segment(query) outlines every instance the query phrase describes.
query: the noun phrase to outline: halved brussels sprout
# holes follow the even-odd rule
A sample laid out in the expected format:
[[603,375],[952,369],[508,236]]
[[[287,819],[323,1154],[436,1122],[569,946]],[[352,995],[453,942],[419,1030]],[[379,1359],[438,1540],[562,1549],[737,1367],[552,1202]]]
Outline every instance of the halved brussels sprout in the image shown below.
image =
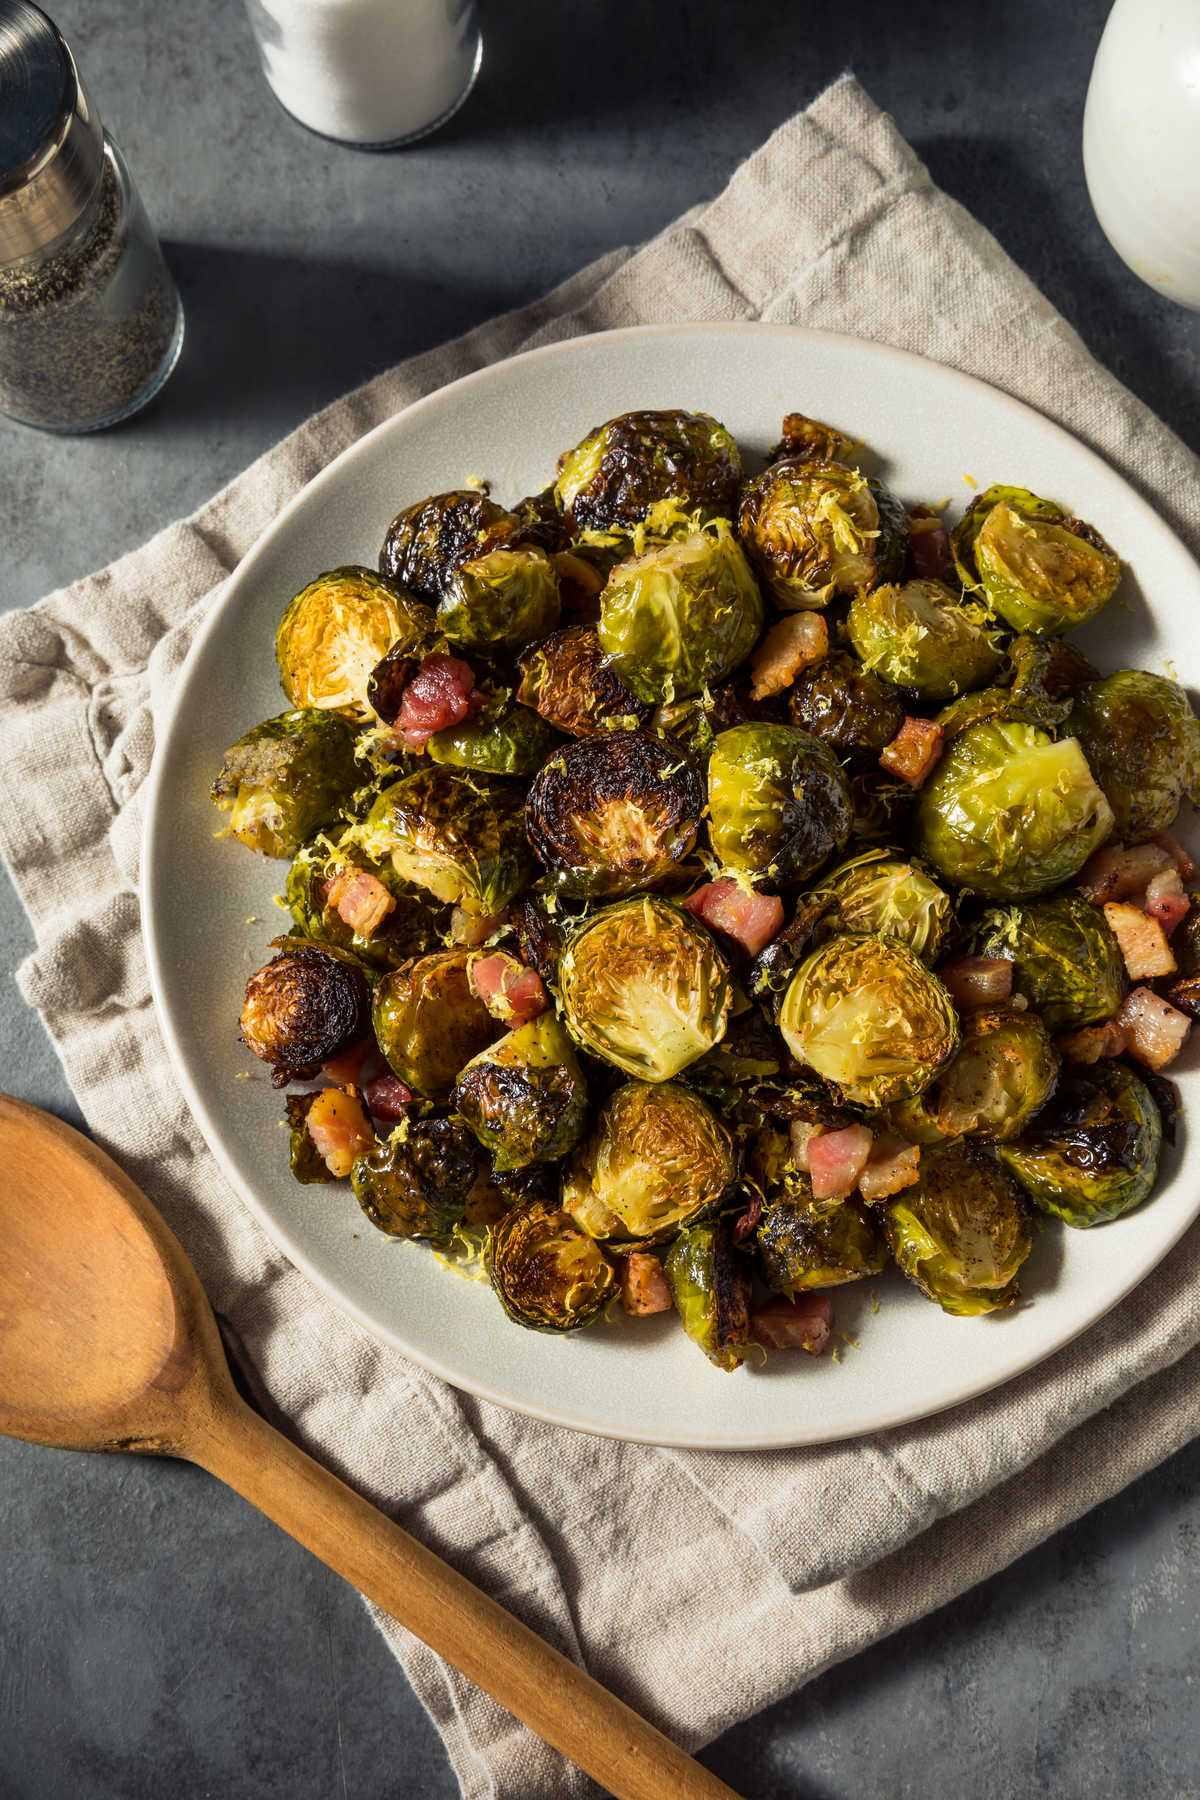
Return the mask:
[[680,1232],[662,1265],[685,1331],[717,1368],[730,1372],[740,1366],[749,1342],[749,1305],[751,1282],[743,1261],[733,1249],[730,1228],[724,1218],[691,1225]]
[[724,868],[781,883],[804,880],[847,843],[852,821],[846,778],[833,752],[816,738],[794,726],[750,723],[719,733],[707,769],[712,850]]
[[554,630],[559,620],[560,606],[556,573],[548,555],[534,545],[495,548],[459,563],[450,575],[436,612],[437,624],[449,640],[494,655],[500,650],[517,650]]
[[460,1070],[451,1103],[493,1157],[496,1170],[502,1172],[562,1157],[580,1141],[587,1119],[587,1089],[571,1040],[553,1010],[548,1010],[478,1053]]
[[487,1253],[488,1272],[493,1287],[508,1317],[530,1329],[552,1332],[567,1332],[581,1327],[594,1318],[614,1290],[615,1272],[598,1244],[575,1224],[568,1214],[536,1200],[513,1208],[492,1226]]
[[[440,946],[447,922],[446,909],[433,903],[425,892],[399,884],[391,872],[373,865],[354,844],[346,842],[348,827],[342,825],[317,835],[296,854],[288,874],[284,891],[297,936],[350,951],[363,962],[384,969]],[[328,902],[326,887],[331,878],[343,870],[361,868],[376,876],[391,891],[398,904],[371,937],[361,936]]]
[[347,565],[324,573],[297,594],[284,612],[275,641],[281,683],[293,706],[331,709],[361,722],[375,717],[368,694],[370,679],[384,655],[400,646],[404,655],[420,655],[434,638],[434,620],[428,608],[409,595],[398,591],[367,568]]
[[449,1237],[463,1218],[471,1194],[484,1166],[484,1158],[474,1137],[461,1121],[449,1118],[403,1119],[389,1136],[356,1160],[350,1174],[353,1190],[365,1215],[376,1228],[393,1237],[438,1241]]
[[682,752],[645,732],[605,732],[566,745],[546,762],[530,786],[526,801],[526,833],[533,849],[561,892],[582,897],[620,895],[655,884],[671,873],[694,846],[704,805],[704,790],[698,773]]
[[292,711],[254,727],[227,751],[211,792],[214,803],[229,814],[228,831],[251,850],[273,857],[293,856],[308,837],[333,818],[358,779],[352,727],[338,715],[314,708]]
[[524,834],[523,804],[519,790],[494,786],[436,765],[421,770],[385,788],[351,837],[376,864],[390,865],[397,877],[480,916],[495,916],[526,883],[532,864]]
[[913,1142],[928,1144],[968,1135],[993,1143],[1016,1137],[1049,1100],[1058,1078],[1061,1062],[1045,1025],[1035,1012],[1001,1007],[973,1009],[962,1018],[962,1044],[956,1056],[920,1094],[892,1107],[889,1119],[897,1131]]
[[1120,1005],[1127,985],[1121,949],[1101,910],[1076,892],[1029,904],[989,909],[973,932],[969,948],[978,955],[1008,958],[1013,964],[1013,991],[1041,1015],[1051,1032],[1073,1029],[1109,1019]]
[[1165,677],[1138,670],[1121,670],[1081,688],[1076,694],[1069,722],[1114,813],[1117,833],[1129,842],[1142,842],[1171,827],[1184,796],[1200,803],[1200,724],[1181,685]]
[[989,682],[1003,665],[1003,654],[980,606],[960,599],[937,580],[922,579],[876,587],[869,593],[859,594],[852,603],[847,621],[850,638],[865,667],[895,686],[911,689],[928,701],[943,701]]
[[516,698],[559,729],[576,737],[588,737],[602,731],[633,728],[648,722],[653,708],[636,697],[607,662],[594,625],[577,625],[555,632],[525,650],[519,659],[521,677]]
[[966,585],[981,588],[990,609],[1018,631],[1036,631],[1052,635],[1080,626],[1106,603],[1120,582],[1121,561],[1094,528],[1069,515],[1064,509],[1021,488],[995,484],[977,497],[951,535],[955,562]]
[[780,1009],[779,1026],[788,1048],[797,1059],[837,1085],[849,1102],[872,1107],[883,1107],[920,1091],[956,1051],[959,1041],[958,1017],[946,988],[904,943],[888,937],[838,937],[813,952],[793,975]]
[[521,522],[481,490],[463,489],[432,496],[398,514],[389,526],[379,558],[382,575],[434,605],[448,591],[452,574],[462,563],[487,554],[491,550],[514,544],[522,538]]
[[919,1181],[886,1203],[883,1209],[884,1227],[892,1254],[904,1273],[931,1299],[952,1315],[973,1316],[1013,1306],[1019,1297],[1018,1272],[1033,1247],[1028,1210],[1017,1184],[985,1154],[957,1146],[922,1155]]
[[562,1204],[580,1226],[597,1239],[645,1242],[664,1242],[680,1227],[707,1215],[719,1202],[735,1178],[737,1167],[731,1135],[699,1096],[673,1081],[655,1086],[632,1080],[617,1089],[604,1106],[591,1136],[572,1160],[563,1189]]
[[818,937],[839,934],[882,935],[899,939],[930,965],[937,961],[953,920],[953,905],[948,894],[919,866],[895,852],[883,847],[870,849],[838,866],[823,880],[813,899],[825,899],[829,904],[817,928]]
[[376,987],[371,1018],[378,1044],[392,1070],[413,1091],[432,1100],[444,1100],[450,1093],[461,1068],[497,1037],[498,1023],[470,987],[469,970],[476,952],[462,949],[438,952],[411,960],[386,974]]
[[904,722],[905,712],[897,693],[846,652],[836,651],[824,661],[803,671],[789,693],[788,706],[791,722],[827,743],[840,759],[850,764],[874,766],[881,751],[893,740]]
[[880,1273],[887,1262],[887,1252],[879,1227],[867,1208],[853,1200],[842,1203],[826,1217],[817,1219],[784,1202],[768,1207],[758,1227],[756,1238],[763,1278],[774,1292],[789,1295],[841,1285]]
[[654,547],[616,566],[603,591],[598,636],[606,658],[636,697],[652,704],[693,695],[727,677],[750,653],[763,630],[763,601],[743,552],[723,519],[702,530]]
[[481,711],[460,724],[432,734],[424,748],[432,761],[486,775],[533,776],[560,740],[557,732],[527,705],[514,704],[504,696],[498,696]]
[[728,969],[709,932],[682,908],[654,895],[645,895],[619,902],[593,915],[573,937],[560,957],[558,976],[562,1009],[567,1027],[583,1048],[632,1076],[656,1083],[666,1081],[710,1050],[722,1038],[732,997]]
[[997,1153],[1037,1207],[1076,1227],[1087,1227],[1120,1217],[1142,1203],[1155,1185],[1162,1134],[1161,1115],[1145,1083],[1121,1063],[1101,1062],[1088,1067],[1071,1067],[1065,1070],[1053,1099],[1019,1141],[998,1146]]
[[243,1041],[256,1056],[273,1065],[272,1085],[284,1086],[291,1080],[310,1078],[324,1062],[341,1054],[366,1035],[370,1013],[370,991],[364,972],[355,958],[340,950],[283,936],[271,942],[280,953],[248,979],[240,1022]]
[[915,847],[943,877],[991,898],[1022,899],[1037,896],[1070,879],[1112,833],[1113,813],[1074,737],[1054,742],[1046,733],[1026,724],[1003,722],[973,726],[955,740],[918,796],[915,826]]
[[627,412],[590,432],[580,444],[558,459],[555,495],[573,536],[585,531],[609,532],[643,521],[655,503],[671,499],[688,511],[699,509],[708,516],[732,517],[741,478],[741,457],[736,443],[725,427],[708,415],[673,410]]
[[904,510],[888,492],[856,470],[836,462],[802,457],[775,462],[745,487],[738,510],[738,532],[754,570],[783,610],[822,609],[836,594],[853,594],[900,575],[907,539]]

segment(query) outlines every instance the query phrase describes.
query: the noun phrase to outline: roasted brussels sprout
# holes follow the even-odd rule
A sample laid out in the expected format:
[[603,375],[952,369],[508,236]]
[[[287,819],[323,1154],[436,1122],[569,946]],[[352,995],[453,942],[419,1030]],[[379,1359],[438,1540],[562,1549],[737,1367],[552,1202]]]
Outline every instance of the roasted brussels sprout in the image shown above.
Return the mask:
[[432,761],[486,775],[533,776],[560,740],[558,734],[532,709],[499,696],[477,714],[457,725],[432,734],[424,748]]
[[536,1200],[513,1208],[492,1226],[486,1260],[492,1285],[508,1317],[527,1328],[550,1332],[567,1332],[586,1325],[599,1311],[614,1290],[615,1271],[598,1244],[575,1224],[568,1214]]
[[1078,738],[1090,766],[1111,807],[1118,835],[1130,842],[1142,842],[1171,826],[1184,796],[1200,803],[1200,724],[1182,687],[1165,677],[1138,670],[1121,670],[1081,688],[1076,694],[1068,725]]
[[652,704],[694,695],[729,675],[748,655],[763,630],[763,600],[742,551],[725,521],[716,520],[707,528],[647,550],[616,566],[603,591],[598,636],[607,660],[635,696]]
[[452,1104],[492,1156],[497,1170],[503,1172],[535,1162],[555,1160],[574,1148],[584,1131],[587,1109],[587,1089],[571,1040],[553,1010],[548,1010],[478,1053],[461,1071],[453,1090]]
[[377,1041],[390,1067],[411,1090],[431,1100],[443,1100],[449,1095],[461,1068],[495,1038],[499,1028],[495,1019],[471,988],[468,971],[476,953],[463,949],[438,952],[408,961],[384,976],[375,991],[371,1016]]
[[745,487],[739,506],[738,532],[751,563],[778,605],[785,610],[822,609],[836,594],[853,594],[898,577],[903,565],[906,537],[904,509],[883,489],[856,470],[838,463],[803,457],[775,462]]
[[664,1242],[680,1227],[707,1215],[720,1201],[736,1175],[737,1166],[731,1136],[702,1098],[673,1081],[655,1086],[632,1080],[617,1088],[603,1108],[593,1132],[573,1159],[563,1189],[562,1204],[583,1229],[599,1240]]
[[1007,647],[1009,685],[995,685],[962,695],[937,714],[947,744],[972,725],[999,721],[1020,722],[1036,726],[1055,737],[1071,711],[1070,691],[1089,678],[1090,666],[1070,645],[1029,632],[1016,636]]
[[272,942],[280,953],[248,979],[240,1024],[243,1041],[256,1056],[274,1066],[272,1080],[277,1087],[313,1075],[323,1062],[338,1056],[366,1034],[370,1013],[370,990],[358,960],[340,950],[284,936]]
[[788,1048],[797,1059],[835,1083],[849,1102],[872,1107],[886,1106],[920,1091],[952,1056],[960,1041],[957,1015],[946,988],[905,944],[891,937],[837,937],[810,954],[793,975],[780,1010],[779,1026]]
[[403,1119],[386,1140],[381,1140],[355,1162],[351,1172],[352,1188],[365,1215],[378,1230],[394,1237],[435,1240],[447,1239],[462,1220],[471,1192],[484,1166],[484,1157],[472,1133],[457,1118]]
[[1071,1067],[1065,1070],[1053,1099],[1019,1140],[999,1146],[997,1153],[1037,1207],[1077,1227],[1087,1227],[1117,1218],[1142,1203],[1155,1185],[1162,1134],[1160,1113],[1145,1083],[1121,1063],[1101,1062],[1088,1067]]
[[919,866],[888,848],[873,848],[836,867],[822,882],[814,898],[829,902],[817,928],[817,938],[841,934],[882,935],[899,939],[930,966],[937,960],[953,922],[953,905],[948,894]]
[[351,837],[376,864],[390,865],[397,877],[476,914],[493,917],[525,885],[532,864],[524,834],[522,798],[518,790],[490,785],[437,765],[421,770],[385,788]]
[[516,698],[558,729],[580,738],[604,731],[636,727],[648,722],[653,708],[637,698],[604,659],[604,652],[594,626],[578,625],[555,632],[525,650],[519,659],[521,677]]
[[1067,514],[1061,507],[1020,488],[997,485],[978,495],[951,536],[955,562],[966,585],[981,589],[989,608],[1015,629],[1053,635],[1077,627],[1099,610],[1115,591],[1122,573],[1119,559],[1094,528]]
[[794,726],[752,723],[721,732],[716,741],[708,768],[710,837],[714,854],[725,868],[780,883],[804,880],[846,844],[850,833],[851,812],[846,778],[833,752],[816,738]]
[[[295,855],[284,890],[297,936],[350,951],[363,962],[379,968],[391,967],[409,958],[440,946],[446,924],[446,909],[433,903],[424,891],[399,884],[391,873],[372,866],[360,850],[346,841],[347,826],[338,826],[316,836]],[[362,868],[382,880],[397,903],[377,932],[365,937],[348,924],[328,901],[327,884],[340,872]]]
[[922,1155],[919,1182],[887,1202],[883,1209],[884,1227],[893,1256],[905,1274],[947,1313],[969,1317],[1012,1306],[1019,1298],[1018,1272],[1032,1248],[1028,1210],[1017,1184],[987,1156],[958,1145]]
[[1029,904],[987,910],[970,939],[970,950],[980,955],[1006,958],[1013,963],[1013,992],[1041,1015],[1050,1031],[1070,1030],[1106,1020],[1118,1009],[1127,985],[1120,947],[1101,910],[1076,892]]
[[389,526],[380,556],[380,568],[384,576],[435,606],[449,588],[452,574],[462,563],[485,556],[494,549],[513,545],[522,538],[521,522],[480,490],[464,489],[433,496],[399,513]]
[[839,758],[854,766],[874,766],[880,753],[899,732],[906,714],[897,693],[846,652],[835,652],[824,661],[803,671],[792,688],[787,702],[792,723],[828,744]]
[[927,701],[946,701],[967,690],[983,686],[995,676],[1003,664],[1003,654],[979,604],[958,599],[946,586],[935,580],[911,580],[900,585],[888,584],[855,596],[847,620],[850,638],[865,667],[895,686],[913,690]]
[[557,577],[549,557],[534,545],[496,548],[460,563],[451,574],[436,613],[437,624],[449,640],[494,656],[498,651],[519,649],[554,630],[558,623],[560,608]]
[[703,785],[694,767],[680,751],[645,732],[607,732],[566,745],[546,762],[528,789],[525,816],[528,841],[557,886],[567,895],[607,897],[654,885],[670,873],[695,845],[704,803]]
[[881,1231],[868,1209],[854,1200],[842,1203],[828,1216],[817,1219],[784,1202],[768,1207],[757,1229],[757,1243],[764,1280],[773,1291],[787,1295],[841,1285],[882,1272],[888,1258]]
[[740,1366],[749,1341],[749,1318],[750,1278],[741,1259],[733,1249],[730,1228],[724,1218],[691,1225],[680,1232],[663,1262],[664,1271],[685,1331],[716,1367],[729,1372]]
[[227,752],[211,792],[215,804],[229,815],[228,831],[250,849],[272,857],[294,856],[308,837],[336,816],[345,793],[357,783],[353,730],[342,717],[313,707],[289,712],[254,727]]
[[780,442],[768,453],[768,463],[774,463],[787,459],[830,461],[844,464],[851,461],[856,447],[855,441],[836,428],[797,412],[785,414],[782,422]]
[[667,410],[626,413],[591,431],[579,445],[559,458],[555,494],[572,534],[619,531],[644,520],[655,503],[671,499],[687,511],[699,510],[706,516],[732,517],[741,476],[740,452],[733,438],[719,422],[707,415]]
[[917,804],[914,835],[917,849],[943,877],[993,899],[1021,899],[1036,896],[1070,879],[1111,834],[1114,816],[1075,738],[1053,741],[1045,732],[1021,723],[1002,723],[976,725],[957,738],[921,791]]
[[666,1081],[711,1049],[723,1036],[731,998],[729,971],[709,932],[682,908],[654,895],[644,895],[617,903],[594,914],[572,938],[560,958],[558,974],[562,1012],[569,1030],[583,1048],[632,1076],[656,1083]]
[[531,890],[517,899],[509,910],[509,920],[515,936],[521,959],[535,970],[545,983],[556,983],[558,965],[563,943],[563,931],[557,912],[556,895]]
[[1046,1027],[1035,1012],[1000,1006],[970,1010],[962,1019],[962,1045],[954,1058],[919,1095],[899,1103],[890,1110],[891,1123],[905,1138],[918,1143],[936,1143],[968,1135],[993,1143],[1016,1137],[1048,1101],[1059,1075],[1060,1059]]
[[282,685],[293,706],[332,709],[358,721],[369,721],[375,714],[368,695],[370,680],[378,664],[391,649],[406,656],[418,655],[432,644],[435,623],[428,608],[363,567],[349,566],[326,572],[299,592],[285,610],[276,635],[276,652]]

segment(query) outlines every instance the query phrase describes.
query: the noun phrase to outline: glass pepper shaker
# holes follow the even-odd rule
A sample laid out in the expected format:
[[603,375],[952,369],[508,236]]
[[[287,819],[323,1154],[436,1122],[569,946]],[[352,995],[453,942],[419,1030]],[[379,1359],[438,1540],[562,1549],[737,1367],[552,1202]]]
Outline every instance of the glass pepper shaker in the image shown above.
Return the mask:
[[55,25],[28,0],[0,0],[0,411],[21,422],[59,432],[88,432],[116,423],[144,405],[167,379],[179,355],[184,331],[181,302],[120,151],[108,136],[79,78],[72,54]]

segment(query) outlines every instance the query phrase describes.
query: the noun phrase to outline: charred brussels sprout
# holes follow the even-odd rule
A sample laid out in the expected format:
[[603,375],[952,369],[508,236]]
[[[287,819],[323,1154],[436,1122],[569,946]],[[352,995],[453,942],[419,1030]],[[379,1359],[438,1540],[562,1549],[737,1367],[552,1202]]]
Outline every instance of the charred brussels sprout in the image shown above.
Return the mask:
[[1118,1009],[1126,989],[1124,962],[1118,944],[1101,910],[1076,892],[1031,904],[989,909],[971,937],[971,950],[980,955],[1006,958],[1013,963],[1013,991],[1040,1014],[1051,1031],[1074,1029],[1106,1020]]
[[896,1129],[912,1142],[935,1143],[968,1135],[994,1143],[1016,1137],[1048,1101],[1058,1079],[1060,1060],[1047,1029],[1036,1013],[1004,1007],[974,1009],[962,1019],[962,1044],[956,1056],[919,1095],[893,1107],[889,1118]]
[[366,568],[348,565],[323,574],[297,594],[285,611],[277,632],[276,651],[282,686],[294,706],[331,709],[363,722],[374,717],[368,687],[377,665],[392,649],[405,656],[418,655],[433,642],[434,622],[428,608],[404,593],[400,593]]
[[[445,909],[435,906],[423,891],[402,886],[390,873],[371,867],[367,858],[346,840],[347,828],[343,826],[319,835],[299,851],[291,865],[284,890],[298,936],[349,951],[364,962],[383,969],[440,946],[446,922]],[[328,903],[327,884],[341,872],[362,869],[389,885],[396,903],[379,930],[368,937],[360,934]]]
[[519,660],[521,676],[516,698],[560,730],[582,739],[603,731],[632,728],[647,723],[653,708],[637,698],[604,659],[604,652],[594,626],[580,625],[557,631],[525,650]]
[[740,1366],[749,1341],[750,1278],[732,1244],[730,1228],[723,1218],[690,1226],[681,1231],[664,1260],[663,1268],[685,1331],[717,1368],[730,1372]]
[[437,765],[420,770],[383,790],[360,825],[354,828],[353,839],[373,862],[392,868],[398,878],[480,916],[494,916],[525,884],[532,865],[523,829],[523,807],[519,792],[483,784]]
[[463,563],[518,541],[522,534],[520,521],[480,490],[464,489],[433,496],[399,513],[389,527],[379,559],[383,575],[435,606],[449,588],[452,573]]
[[468,720],[433,734],[424,747],[432,761],[486,775],[531,776],[539,769],[560,737],[535,711],[499,696]]
[[1121,565],[1117,556],[1093,527],[1068,515],[1063,508],[1020,488],[996,485],[977,497],[951,536],[955,562],[965,583],[981,590],[989,608],[1017,631],[1034,631],[1052,635],[1080,626],[1103,606],[1119,584]]
[[851,934],[880,935],[897,938],[929,965],[937,960],[953,920],[953,904],[944,890],[917,865],[884,847],[862,853],[832,871],[813,898],[827,899],[828,907],[818,926],[819,935]]
[[768,463],[774,463],[787,459],[830,461],[844,463],[852,461],[856,443],[839,429],[797,412],[785,414],[782,422],[780,442],[768,453]]
[[881,586],[854,599],[849,612],[848,629],[853,644],[865,667],[895,686],[910,689],[929,701],[945,701],[991,680],[1002,666],[1003,656],[979,606],[958,600],[941,582],[927,579]]
[[739,507],[738,532],[751,563],[776,602],[785,610],[822,609],[838,594],[853,594],[900,575],[907,537],[903,510],[892,497],[856,470],[832,461],[790,458],[773,464],[745,487]]
[[1000,1146],[997,1153],[1038,1208],[1076,1227],[1088,1227],[1119,1217],[1143,1203],[1155,1184],[1163,1128],[1158,1109],[1145,1083],[1120,1063],[1109,1062],[1065,1071],[1052,1102],[1018,1141]]
[[560,608],[557,577],[548,555],[534,546],[498,548],[460,563],[450,576],[435,617],[445,636],[454,642],[495,655],[498,650],[517,650],[554,630],[558,623]]
[[532,891],[520,897],[509,910],[509,919],[515,935],[521,960],[533,967],[545,983],[556,983],[558,964],[563,942],[562,926],[557,916],[557,901],[553,894]]
[[681,908],[659,897],[647,895],[620,902],[595,914],[572,938],[560,958],[558,974],[562,1011],[569,1030],[583,1048],[632,1076],[654,1083],[666,1081],[710,1050],[723,1036],[731,998],[728,969],[709,932]]
[[908,1097],[923,1088],[958,1049],[958,1018],[946,988],[906,945],[893,938],[837,937],[811,954],[793,975],[780,1009],[779,1026],[788,1048],[797,1059],[837,1085],[849,1102],[877,1108]]
[[588,1234],[600,1240],[663,1242],[679,1228],[711,1212],[734,1180],[737,1166],[730,1134],[700,1097],[672,1081],[655,1087],[633,1080],[619,1087],[607,1102],[589,1139],[574,1157],[563,1190],[563,1206]]
[[733,438],[719,422],[707,415],[668,410],[626,413],[593,430],[579,445],[559,458],[555,494],[572,534],[618,531],[644,520],[654,504],[666,500],[676,501],[685,511],[699,510],[708,516],[732,517],[741,476],[740,454]]
[[571,1040],[552,1010],[513,1030],[474,1057],[459,1073],[452,1097],[454,1107],[493,1157],[496,1170],[503,1172],[563,1156],[577,1144],[586,1123],[587,1091]]
[[764,1280],[773,1291],[786,1295],[841,1285],[882,1272],[888,1257],[881,1232],[867,1208],[851,1200],[824,1218],[815,1219],[785,1202],[769,1207],[758,1226],[757,1243]]
[[846,779],[832,750],[808,733],[792,726],[748,723],[719,734],[708,765],[710,837],[714,854],[725,868],[780,883],[803,880],[844,847],[849,837],[852,816]]
[[1130,842],[1141,842],[1171,827],[1183,797],[1200,802],[1200,724],[1183,689],[1174,680],[1139,670],[1121,670],[1078,690],[1070,717],[1070,728],[1077,735],[1089,764],[1112,809],[1118,834]]
[[435,1101],[447,1098],[463,1066],[494,1039],[498,1029],[496,1021],[470,987],[469,970],[475,953],[469,950],[449,950],[417,958],[387,973],[376,988],[372,1010],[375,1035],[390,1068],[415,1092]]
[[1095,781],[1077,739],[1053,740],[1043,731],[1016,722],[976,725],[957,738],[921,791],[916,807],[915,847],[943,877],[991,898],[1020,899],[1037,896],[1071,878],[1108,838],[1114,825],[1111,808]]
[[586,1325],[599,1311],[614,1290],[615,1272],[597,1243],[577,1226],[568,1214],[536,1200],[514,1208],[492,1225],[487,1260],[492,1285],[508,1317],[527,1328],[550,1332],[568,1332]]
[[365,1035],[371,1014],[368,982],[357,959],[341,951],[285,936],[272,942],[281,952],[248,979],[241,1019],[242,1040],[255,1055],[274,1066],[272,1082],[281,1087],[291,1080],[311,1077],[323,1062],[339,1055]]
[[1086,660],[1065,643],[1028,633],[1015,637],[1007,647],[1008,685],[996,685],[963,695],[937,714],[947,744],[972,725],[990,722],[1019,722],[1037,726],[1055,737],[1071,711],[1070,692],[1093,674]]
[[846,652],[836,652],[821,663],[802,672],[789,694],[788,706],[792,723],[828,744],[838,757],[856,766],[875,764],[881,751],[893,740],[904,722],[905,712],[897,693]]
[[704,803],[703,785],[695,769],[681,752],[645,732],[606,732],[566,745],[546,762],[531,784],[526,801],[526,830],[530,845],[559,888],[568,895],[602,897],[620,895],[655,884],[669,874],[695,845]]
[[1028,1210],[1018,1187],[995,1162],[958,1146],[922,1156],[919,1181],[885,1204],[883,1214],[885,1231],[893,1257],[907,1276],[948,1314],[974,1316],[1014,1305],[1019,1297],[1017,1276],[1032,1247]]
[[447,1239],[462,1220],[472,1191],[485,1161],[472,1133],[457,1119],[404,1119],[386,1139],[378,1142],[354,1163],[351,1173],[352,1188],[365,1215],[376,1228],[393,1237],[434,1240]]
[[742,551],[725,522],[718,520],[706,529],[649,549],[617,566],[603,590],[598,636],[607,660],[636,697],[652,704],[693,695],[725,678],[749,655],[763,630],[763,601]]
[[211,792],[214,803],[229,814],[228,831],[251,850],[273,857],[292,857],[310,835],[335,816],[345,795],[357,782],[353,733],[346,721],[334,714],[312,708],[294,711],[263,723],[248,732],[227,752]]

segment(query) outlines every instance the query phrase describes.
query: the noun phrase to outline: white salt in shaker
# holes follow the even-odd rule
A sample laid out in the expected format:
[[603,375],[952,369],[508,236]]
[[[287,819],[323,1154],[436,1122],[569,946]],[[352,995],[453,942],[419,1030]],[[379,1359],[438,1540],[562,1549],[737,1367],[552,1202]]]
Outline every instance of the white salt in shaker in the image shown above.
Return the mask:
[[483,53],[475,0],[245,0],[267,80],[283,107],[304,126],[323,136],[363,148],[396,148],[436,130],[459,108],[473,87]]

